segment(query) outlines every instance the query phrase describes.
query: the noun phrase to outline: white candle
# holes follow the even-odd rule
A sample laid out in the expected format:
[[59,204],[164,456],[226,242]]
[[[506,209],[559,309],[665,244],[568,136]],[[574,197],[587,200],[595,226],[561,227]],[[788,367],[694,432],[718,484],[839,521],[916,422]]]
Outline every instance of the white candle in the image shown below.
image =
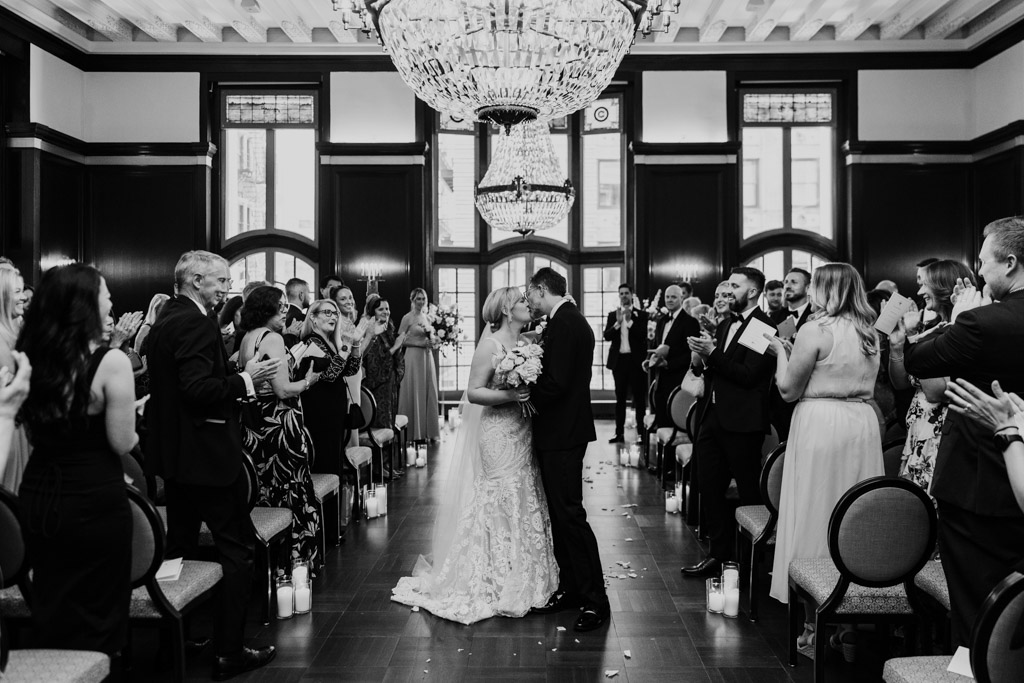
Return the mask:
[[683,487],[682,483],[677,483],[675,486],[675,496],[677,507],[677,512],[682,512],[683,492]]
[[733,567],[728,567],[723,570],[722,578],[724,590],[738,589],[739,585],[739,572],[737,568]]
[[677,500],[674,496],[666,497],[666,501],[665,506],[666,512],[672,513],[677,512]]
[[385,484],[376,488],[376,498],[378,506],[378,513],[381,515],[387,515],[387,488]]
[[718,613],[722,612],[724,608],[724,595],[720,592],[711,592],[708,597],[708,610]]
[[412,446],[408,446],[406,449],[406,462],[407,466],[413,466],[415,463],[417,455],[416,449]]
[[631,446],[629,454],[629,463],[631,467],[638,467],[639,461],[639,448],[635,446]]
[[419,468],[421,468],[425,466],[426,462],[426,460],[421,456],[416,458],[415,462],[415,466]]
[[308,587],[297,587],[294,589],[295,609],[294,608],[295,613],[308,613],[311,608],[311,589]]
[[739,591],[737,587],[732,589],[726,589],[724,597],[724,614],[728,617],[735,617],[738,615],[739,605]]
[[444,431],[446,424],[445,418],[443,416],[439,416],[438,421],[439,431]]
[[304,565],[298,565],[292,568],[292,581],[295,586],[304,585],[308,584],[308,568]]
[[629,452],[624,448],[620,450],[620,465],[625,467],[629,465]]
[[277,586],[277,615],[279,619],[290,618],[293,614],[293,588],[289,585]]
[[367,517],[372,518],[376,518],[378,515],[378,502],[376,497],[371,497],[366,500]]

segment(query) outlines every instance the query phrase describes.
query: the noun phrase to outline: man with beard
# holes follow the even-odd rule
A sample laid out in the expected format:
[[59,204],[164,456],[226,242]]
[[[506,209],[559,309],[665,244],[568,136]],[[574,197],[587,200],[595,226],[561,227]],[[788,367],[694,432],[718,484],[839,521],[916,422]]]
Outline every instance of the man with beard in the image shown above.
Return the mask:
[[767,312],[771,320],[777,324],[790,315],[790,313],[784,305],[784,286],[782,282],[778,280],[772,280],[767,282],[764,294],[767,306]]
[[733,268],[728,282],[732,291],[732,319],[719,326],[713,338],[706,333],[687,339],[689,347],[699,359],[692,369],[705,375],[705,397],[694,454],[710,544],[708,555],[701,563],[681,569],[684,576],[702,577],[720,573],[722,561],[731,559],[734,547],[734,521],[726,495],[731,480],[736,479],[740,505],[760,505],[759,480],[761,449],[769,424],[768,396],[775,360],[766,354],[759,354],[738,342],[752,317],[771,327],[776,327],[756,304],[766,282],[763,273],[751,267]]

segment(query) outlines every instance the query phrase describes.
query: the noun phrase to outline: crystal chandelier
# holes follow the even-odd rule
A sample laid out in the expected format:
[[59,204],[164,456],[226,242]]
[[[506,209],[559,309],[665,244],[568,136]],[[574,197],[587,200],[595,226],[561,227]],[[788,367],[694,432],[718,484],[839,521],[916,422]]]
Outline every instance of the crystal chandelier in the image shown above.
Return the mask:
[[575,192],[570,181],[563,176],[552,144],[548,123],[534,119],[514,126],[507,135],[499,135],[493,161],[475,191],[477,208],[486,222],[496,229],[520,233],[525,237],[535,232],[553,227],[567,216],[574,202]]
[[404,81],[432,108],[464,119],[488,121],[506,127],[537,118],[549,119],[571,114],[593,101],[607,86],[638,31],[645,35],[653,31],[654,16],[662,16],[661,25],[678,6],[678,0],[332,0],[335,9],[341,11],[344,24],[370,35],[376,33]]

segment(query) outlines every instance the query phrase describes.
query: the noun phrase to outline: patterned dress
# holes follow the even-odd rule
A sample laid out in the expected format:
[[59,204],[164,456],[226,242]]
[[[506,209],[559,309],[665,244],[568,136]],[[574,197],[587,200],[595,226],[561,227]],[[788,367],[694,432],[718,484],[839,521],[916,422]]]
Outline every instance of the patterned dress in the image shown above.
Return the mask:
[[[243,447],[252,458],[256,468],[260,487],[258,507],[288,507],[293,513],[291,533],[291,561],[307,560],[314,569],[323,563],[316,543],[321,521],[316,503],[315,493],[310,472],[309,455],[312,449],[310,437],[304,426],[303,413],[299,397],[280,399],[274,395],[270,382],[266,381],[256,387],[257,399],[243,414],[242,431]],[[267,333],[257,341],[253,356],[259,357],[259,347]],[[296,371],[289,354],[289,377]]]
[[514,403],[482,408],[477,443],[465,447],[479,449],[479,469],[473,484],[472,493],[459,515],[453,542],[445,557],[436,559],[433,568],[400,579],[393,591],[392,600],[403,604],[422,607],[437,616],[467,625],[494,616],[523,617],[532,607],[544,605],[558,586],[559,569],[554,557],[549,513],[532,447],[532,420],[523,416],[521,407]]
[[942,432],[942,428],[946,418],[948,407],[944,402],[932,403],[926,398],[919,380],[911,375],[910,380],[916,390],[906,417],[907,438],[903,453],[904,461],[900,471],[900,477],[915,482],[926,491],[930,491],[933,472]]
[[396,342],[397,334],[393,324],[389,322],[382,333],[373,337],[363,352],[363,384],[374,396],[377,406],[376,422],[371,427],[380,428],[392,428],[399,399],[399,388],[405,374],[405,353],[401,350],[391,355],[390,350]]

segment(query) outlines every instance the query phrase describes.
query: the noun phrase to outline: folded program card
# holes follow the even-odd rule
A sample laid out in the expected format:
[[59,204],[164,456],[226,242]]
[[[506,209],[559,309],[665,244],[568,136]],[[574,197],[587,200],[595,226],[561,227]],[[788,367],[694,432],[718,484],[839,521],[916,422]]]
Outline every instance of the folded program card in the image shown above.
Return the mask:
[[967,677],[973,680],[973,672],[970,661],[970,650],[963,646],[959,646],[953,657],[946,671]]
[[769,340],[763,335],[775,336],[776,332],[775,328],[754,317],[751,317],[738,341],[742,345],[760,354],[764,354],[769,345]]
[[182,568],[182,558],[172,558],[163,562],[157,572],[156,577],[156,581],[175,581],[179,579]]
[[913,305],[912,300],[895,292],[888,301],[886,305],[882,310],[874,325],[876,330],[885,335],[891,334],[904,314],[910,311]]
[[788,316],[778,324],[778,336],[782,339],[792,339],[797,333],[796,322],[793,316]]

